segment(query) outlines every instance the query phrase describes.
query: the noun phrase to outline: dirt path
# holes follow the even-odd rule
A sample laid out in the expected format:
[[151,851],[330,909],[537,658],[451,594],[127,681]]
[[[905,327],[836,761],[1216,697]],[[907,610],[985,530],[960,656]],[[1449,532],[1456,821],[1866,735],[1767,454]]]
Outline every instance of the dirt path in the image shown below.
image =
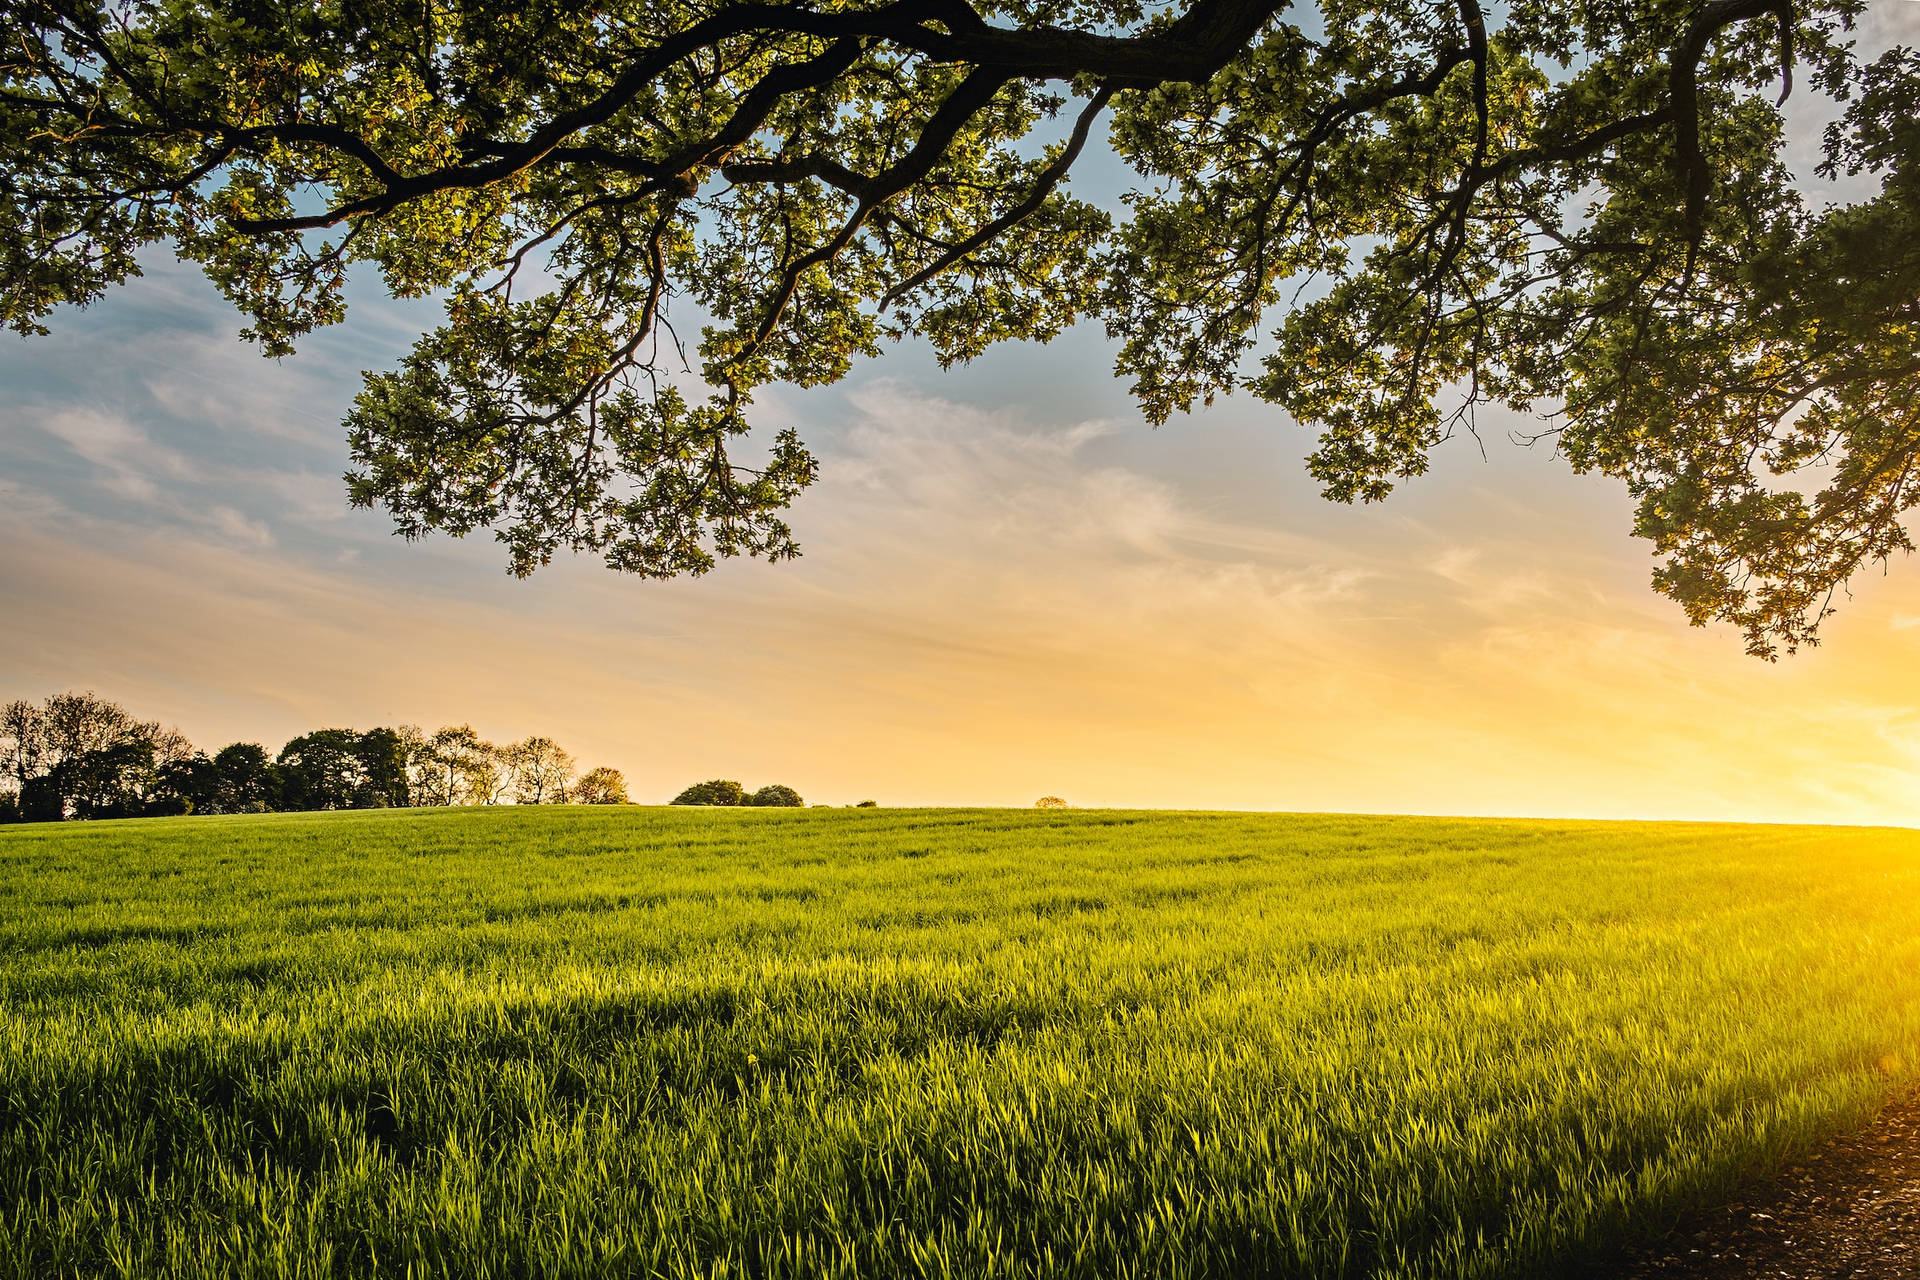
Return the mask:
[[1891,1104],[1867,1129],[1835,1140],[1770,1181],[1752,1188],[1732,1204],[1688,1218],[1655,1249],[1633,1256],[1616,1272],[1622,1280],[1874,1280],[1920,1280],[1920,1093]]

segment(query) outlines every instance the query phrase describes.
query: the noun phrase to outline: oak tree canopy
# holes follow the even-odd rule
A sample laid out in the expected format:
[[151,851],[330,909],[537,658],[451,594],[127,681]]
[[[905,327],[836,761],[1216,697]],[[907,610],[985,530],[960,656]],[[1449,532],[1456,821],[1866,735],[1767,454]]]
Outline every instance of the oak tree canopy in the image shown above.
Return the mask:
[[[446,319],[389,372],[370,374],[348,418],[350,500],[388,510],[402,533],[494,531],[523,575],[564,549],[598,552],[615,569],[661,577],[705,571],[715,556],[795,554],[783,513],[818,468],[791,430],[742,455],[757,388],[831,383],[889,339],[918,334],[947,362],[1094,319],[1118,341],[1117,367],[1152,422],[1234,389],[1260,397],[1321,432],[1308,466],[1332,499],[1377,501],[1488,403],[1536,412],[1571,465],[1624,479],[1660,561],[1654,582],[1696,621],[1730,621],[1762,657],[1811,641],[1835,591],[1861,566],[1908,548],[1920,427],[1920,59],[1902,48],[1865,62],[1848,43],[1864,0],[1316,0],[1290,5],[1237,0],[799,0],[8,0],[0,9],[0,317],[21,333],[133,276],[141,247],[165,242],[201,265],[270,355],[341,317],[348,270],[367,263],[395,296],[443,295]],[[1780,105],[1789,92],[1827,101],[1823,167],[1869,192],[1860,203],[1815,207],[1793,185]],[[1069,194],[1072,166],[1104,145],[1138,175],[1124,202],[1102,208]]]

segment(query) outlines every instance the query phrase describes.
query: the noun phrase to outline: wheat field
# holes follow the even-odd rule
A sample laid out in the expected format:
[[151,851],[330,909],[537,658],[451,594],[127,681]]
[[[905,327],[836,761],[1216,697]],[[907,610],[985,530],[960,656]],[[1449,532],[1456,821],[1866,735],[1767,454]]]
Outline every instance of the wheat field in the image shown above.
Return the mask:
[[1105,811],[592,809],[569,807],[150,820],[0,829],[0,1276],[243,1277],[1517,1277],[1585,1268],[1875,1109],[1920,1077],[1920,833],[1896,830]]

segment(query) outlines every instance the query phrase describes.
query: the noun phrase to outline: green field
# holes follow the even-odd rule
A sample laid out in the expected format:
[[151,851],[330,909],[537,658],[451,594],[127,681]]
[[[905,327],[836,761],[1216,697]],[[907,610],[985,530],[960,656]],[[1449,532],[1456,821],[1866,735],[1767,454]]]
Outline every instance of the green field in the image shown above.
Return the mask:
[[1516,1276],[1586,1263],[1844,1125],[1920,1077],[1920,833],[1890,830],[1082,811],[547,809],[157,820],[0,829],[0,1273],[9,1276]]

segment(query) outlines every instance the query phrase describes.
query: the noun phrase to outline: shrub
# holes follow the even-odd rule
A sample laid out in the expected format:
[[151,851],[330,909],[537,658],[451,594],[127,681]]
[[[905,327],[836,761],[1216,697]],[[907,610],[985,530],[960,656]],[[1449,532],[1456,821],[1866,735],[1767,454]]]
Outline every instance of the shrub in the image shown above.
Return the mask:
[[1067,801],[1057,796],[1050,795],[1042,797],[1035,802],[1035,807],[1041,809],[1063,809],[1071,807]]
[[715,779],[689,786],[670,803],[677,805],[703,805],[738,806],[745,803],[745,792],[740,783],[732,780]]
[[877,802],[871,799],[867,799],[859,802],[855,807],[866,808],[878,807]]
[[588,804],[628,804],[628,795],[624,778],[619,770],[606,766],[599,766],[590,770],[579,778],[573,789],[573,799],[575,803]]
[[749,805],[763,807],[804,807],[804,802],[801,796],[791,787],[781,784],[768,784],[755,792],[745,801]]

